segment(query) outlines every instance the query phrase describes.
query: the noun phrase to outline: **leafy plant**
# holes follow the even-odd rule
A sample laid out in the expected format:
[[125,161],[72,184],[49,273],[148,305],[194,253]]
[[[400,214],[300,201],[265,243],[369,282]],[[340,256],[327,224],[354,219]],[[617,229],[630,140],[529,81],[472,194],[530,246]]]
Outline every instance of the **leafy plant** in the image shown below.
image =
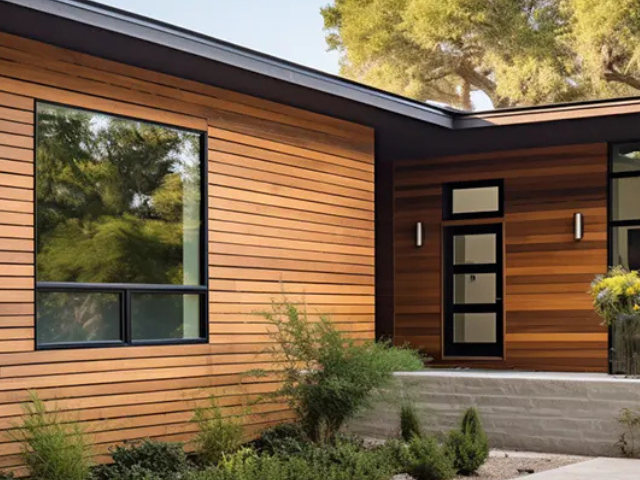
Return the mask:
[[56,410],[48,410],[45,405],[35,392],[29,392],[30,402],[23,404],[24,418],[23,422],[10,434],[13,439],[22,443],[22,449],[21,454],[30,472],[32,480],[86,480],[90,471],[90,449],[82,427],[79,423],[68,419],[64,420]]
[[400,427],[401,437],[408,442],[414,437],[422,437],[422,431],[419,419],[412,404],[408,403],[404,403],[401,407],[400,414]]
[[475,408],[470,408],[465,413],[462,420],[460,430],[451,432],[447,440],[447,446],[453,456],[454,461],[454,465],[458,472],[463,475],[470,475],[476,472],[487,460],[489,453],[488,441],[480,419],[479,414]]
[[640,433],[640,411],[627,408],[621,410],[617,420],[620,425],[625,429],[620,435],[616,445],[624,456],[629,457],[638,457],[638,436]]
[[336,445],[319,447],[312,446],[302,455],[285,456],[280,454],[272,455],[265,454],[259,455],[254,450],[244,449],[232,455],[225,456],[219,464],[204,471],[187,475],[186,480],[387,480],[392,476],[393,472],[385,458],[377,452],[364,450],[351,443],[338,442]]
[[233,453],[239,449],[242,443],[242,425],[237,417],[232,418],[223,416],[221,410],[214,397],[210,397],[210,402],[208,406],[196,408],[192,421],[198,425],[199,431],[195,439],[197,454],[201,462],[205,464],[214,464],[222,460],[224,454],[229,454]]
[[275,373],[280,376],[282,386],[272,397],[286,400],[297,415],[307,437],[314,442],[332,442],[343,424],[369,405],[374,392],[389,384],[392,379],[392,372],[400,370],[411,371],[423,368],[423,360],[417,352],[404,348],[393,347],[386,343],[358,342],[349,338],[339,331],[325,315],[314,323],[308,316],[305,306],[292,303],[286,299],[272,305],[272,311],[262,314],[275,327],[272,337],[276,346],[268,350],[283,367]]
[[11,472],[8,473],[4,472],[0,472],[0,480],[14,480],[15,478],[14,474]]
[[302,454],[307,451],[310,446],[309,442],[299,424],[295,423],[287,423],[272,427],[262,432],[260,437],[253,442],[254,447],[261,453],[291,455]]
[[190,465],[181,443],[175,443],[163,442],[146,439],[139,442],[126,443],[111,449],[113,464],[100,466],[94,470],[93,477],[98,480],[173,480],[178,475],[189,469]]
[[456,472],[451,454],[445,446],[441,445],[432,437],[414,437],[409,444],[407,472],[417,480],[448,480],[454,477]]

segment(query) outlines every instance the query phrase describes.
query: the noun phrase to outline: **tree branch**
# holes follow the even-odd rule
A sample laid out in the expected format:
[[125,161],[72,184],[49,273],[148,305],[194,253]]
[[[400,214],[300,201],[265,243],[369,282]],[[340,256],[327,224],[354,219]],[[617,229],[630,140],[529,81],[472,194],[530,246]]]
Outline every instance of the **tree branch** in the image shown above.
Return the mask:
[[640,90],[640,78],[635,76],[621,73],[616,71],[612,69],[608,69],[610,70],[605,71],[603,75],[604,80],[608,82],[615,82],[624,84],[629,86],[637,90]]

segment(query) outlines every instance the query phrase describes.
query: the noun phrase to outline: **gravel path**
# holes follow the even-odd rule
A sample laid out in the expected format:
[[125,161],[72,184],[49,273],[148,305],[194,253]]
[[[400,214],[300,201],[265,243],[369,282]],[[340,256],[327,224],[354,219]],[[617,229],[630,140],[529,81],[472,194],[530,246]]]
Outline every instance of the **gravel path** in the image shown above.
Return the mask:
[[[525,478],[530,474],[558,468],[564,466],[588,460],[591,458],[587,457],[548,454],[541,454],[529,452],[516,452],[492,451],[489,460],[482,466],[477,475],[466,477],[456,477],[461,480],[506,480],[518,478]],[[406,475],[396,475],[393,480],[411,480],[411,477]]]

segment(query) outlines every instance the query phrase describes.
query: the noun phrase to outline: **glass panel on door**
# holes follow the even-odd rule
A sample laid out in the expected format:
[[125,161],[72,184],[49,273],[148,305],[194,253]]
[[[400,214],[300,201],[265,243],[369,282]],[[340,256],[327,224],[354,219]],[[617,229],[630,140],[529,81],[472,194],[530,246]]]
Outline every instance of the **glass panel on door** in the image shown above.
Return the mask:
[[502,263],[502,223],[489,225],[471,225],[444,227],[444,324],[445,356],[503,357],[503,321],[502,304],[503,278]]

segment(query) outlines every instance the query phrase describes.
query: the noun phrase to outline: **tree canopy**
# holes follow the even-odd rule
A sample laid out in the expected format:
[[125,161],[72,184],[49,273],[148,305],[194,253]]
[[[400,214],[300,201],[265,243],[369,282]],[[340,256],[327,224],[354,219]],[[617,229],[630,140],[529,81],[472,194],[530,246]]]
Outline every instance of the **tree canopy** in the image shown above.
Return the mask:
[[483,91],[497,107],[522,106],[637,95],[640,91],[640,0],[334,0],[322,10],[328,47],[341,52],[341,72],[345,77],[422,101],[432,100],[467,109],[472,109],[471,91]]

